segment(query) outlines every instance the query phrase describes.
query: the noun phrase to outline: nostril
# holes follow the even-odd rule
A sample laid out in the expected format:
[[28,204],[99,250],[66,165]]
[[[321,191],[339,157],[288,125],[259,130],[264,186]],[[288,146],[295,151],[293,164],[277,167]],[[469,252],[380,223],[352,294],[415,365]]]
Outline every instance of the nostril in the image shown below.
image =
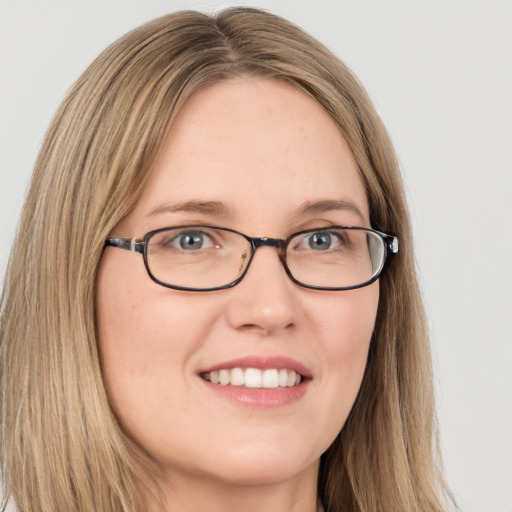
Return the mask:
[[[236,327],[240,331],[244,331],[248,333],[252,332],[260,335],[263,337],[270,336],[276,329],[276,325],[269,325],[262,321],[261,324],[252,323],[242,324]],[[283,330],[289,331],[295,328],[295,323],[291,322],[284,326],[283,325]]]

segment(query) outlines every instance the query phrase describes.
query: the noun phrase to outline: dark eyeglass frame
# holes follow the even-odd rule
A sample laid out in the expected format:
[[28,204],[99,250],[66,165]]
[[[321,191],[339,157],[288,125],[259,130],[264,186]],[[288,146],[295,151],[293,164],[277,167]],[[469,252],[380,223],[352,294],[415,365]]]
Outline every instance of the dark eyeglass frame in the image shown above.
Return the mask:
[[[354,226],[325,226],[296,232],[284,239],[261,237],[250,237],[233,229],[219,226],[203,224],[171,226],[153,230],[145,234],[141,241],[134,238],[108,238],[105,242],[105,247],[114,247],[142,254],[145,267],[150,278],[156,283],[167,288],[185,291],[202,292],[213,291],[231,288],[240,283],[247,273],[255,253],[258,248],[266,246],[278,248],[279,258],[289,278],[299,286],[310,289],[326,291],[343,291],[361,288],[369,285],[378,280],[392,256],[396,255],[399,249],[399,241],[397,237],[369,228]],[[153,275],[147,262],[147,251],[148,243],[152,236],[165,231],[176,229],[187,229],[204,228],[220,230],[237,234],[243,237],[250,243],[251,253],[244,270],[238,278],[225,285],[207,288],[193,288],[169,284],[160,280]],[[361,284],[345,287],[328,287],[305,284],[295,278],[290,271],[286,262],[286,251],[289,244],[294,238],[302,234],[333,230],[334,229],[353,230],[369,232],[379,236],[382,240],[386,249],[381,269],[369,280]]]

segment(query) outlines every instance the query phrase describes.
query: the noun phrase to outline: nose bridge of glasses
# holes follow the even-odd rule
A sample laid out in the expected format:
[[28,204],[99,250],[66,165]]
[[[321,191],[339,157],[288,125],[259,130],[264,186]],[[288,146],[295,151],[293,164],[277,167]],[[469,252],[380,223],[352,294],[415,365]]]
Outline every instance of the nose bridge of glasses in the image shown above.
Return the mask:
[[286,266],[285,259],[286,261],[285,252],[286,240],[273,238],[263,237],[250,237],[252,248],[253,255],[258,248],[263,247],[274,247],[278,249],[279,257],[283,264]]
[[285,267],[286,273],[289,273],[287,267],[285,254],[286,240],[274,238],[262,237],[245,237],[250,241],[251,247],[251,257],[247,260],[244,271],[243,276],[247,272],[250,265],[253,261],[257,249],[263,247],[275,247],[278,251],[278,257],[281,263]]
[[250,239],[254,250],[255,250],[260,247],[266,246],[275,247],[282,247],[285,241],[281,239],[270,238],[264,237],[254,237]]

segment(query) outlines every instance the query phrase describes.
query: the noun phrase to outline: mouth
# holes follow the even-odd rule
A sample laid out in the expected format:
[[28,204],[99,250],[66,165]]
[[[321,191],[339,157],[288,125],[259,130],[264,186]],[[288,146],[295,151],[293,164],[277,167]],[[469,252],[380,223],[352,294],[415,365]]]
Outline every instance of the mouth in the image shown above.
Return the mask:
[[270,368],[262,369],[250,367],[245,368],[241,367],[227,368],[201,373],[199,377],[211,383],[222,386],[232,386],[253,389],[268,389],[289,388],[298,386],[305,380],[304,376],[294,370],[286,368]]
[[311,370],[302,363],[293,358],[275,355],[258,355],[254,354],[222,362],[200,370],[197,375],[205,385],[219,397],[246,406],[261,408],[273,408],[288,405],[298,401],[308,393],[313,376]]

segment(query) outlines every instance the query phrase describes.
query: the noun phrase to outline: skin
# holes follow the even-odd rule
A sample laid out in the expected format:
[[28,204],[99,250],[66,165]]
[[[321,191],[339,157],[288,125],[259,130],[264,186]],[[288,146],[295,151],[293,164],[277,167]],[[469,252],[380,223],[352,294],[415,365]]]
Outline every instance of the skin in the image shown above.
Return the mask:
[[[147,274],[140,254],[107,247],[100,265],[97,302],[101,349],[108,392],[124,429],[149,455],[159,471],[165,497],[175,511],[226,510],[308,512],[316,511],[316,487],[319,459],[342,428],[360,387],[375,319],[379,295],[378,283],[356,290],[331,292],[305,289],[293,283],[285,273],[274,247],[259,248],[243,281],[231,289],[199,293],[167,289],[153,282]],[[364,187],[351,152],[335,124],[314,101],[290,85],[267,79],[239,78],[205,87],[188,101],[175,120],[155,168],[134,210],[117,226],[112,236],[142,238],[146,232],[157,228],[190,223],[208,223],[234,228],[251,236],[284,238],[300,230],[333,224],[369,226],[369,212]],[[251,355],[288,356],[305,365],[312,372],[306,393],[298,400],[280,407],[251,407],[220,397],[197,375],[202,369],[232,359]],[[222,202],[224,212],[192,211],[168,211],[166,205],[193,200]],[[326,200],[345,201],[354,207],[298,214],[304,203]],[[160,510],[150,502],[151,510]]]

